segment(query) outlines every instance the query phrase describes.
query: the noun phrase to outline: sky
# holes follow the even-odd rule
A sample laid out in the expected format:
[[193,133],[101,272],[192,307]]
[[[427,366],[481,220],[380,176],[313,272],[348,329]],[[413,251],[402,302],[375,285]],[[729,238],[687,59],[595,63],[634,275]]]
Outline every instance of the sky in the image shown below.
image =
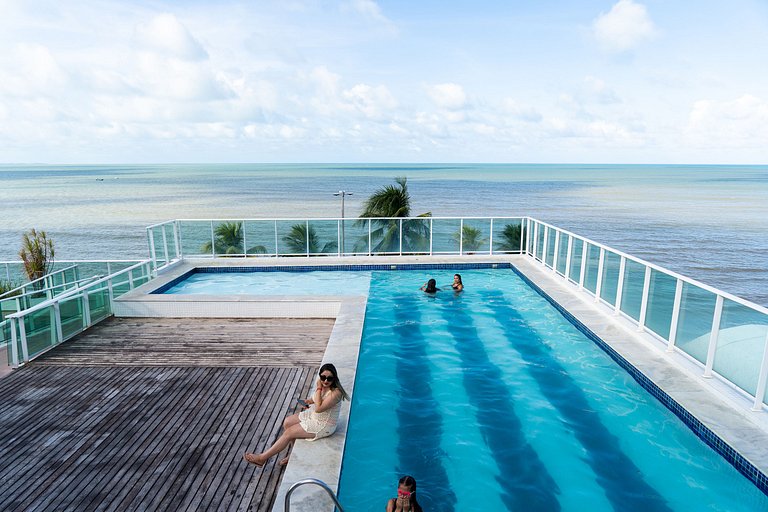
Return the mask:
[[512,0],[471,2],[420,0],[109,1],[0,0],[0,163],[353,162],[641,163],[700,164],[767,164],[768,151],[768,3],[764,0],[605,0]]

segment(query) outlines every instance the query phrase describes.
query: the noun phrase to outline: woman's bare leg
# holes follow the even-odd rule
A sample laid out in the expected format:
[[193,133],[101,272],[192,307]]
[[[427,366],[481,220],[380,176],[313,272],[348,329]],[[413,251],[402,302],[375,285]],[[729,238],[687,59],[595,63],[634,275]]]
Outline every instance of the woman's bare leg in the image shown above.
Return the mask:
[[250,453],[246,453],[244,457],[246,461],[260,466],[264,465],[269,458],[275,455],[287,447],[289,443],[297,439],[305,439],[315,437],[315,434],[308,434],[298,423],[288,428],[269,449],[262,453],[257,455]]
[[283,424],[283,428],[286,430],[290,428],[292,426],[300,423],[299,416],[298,414],[294,414],[285,418]]

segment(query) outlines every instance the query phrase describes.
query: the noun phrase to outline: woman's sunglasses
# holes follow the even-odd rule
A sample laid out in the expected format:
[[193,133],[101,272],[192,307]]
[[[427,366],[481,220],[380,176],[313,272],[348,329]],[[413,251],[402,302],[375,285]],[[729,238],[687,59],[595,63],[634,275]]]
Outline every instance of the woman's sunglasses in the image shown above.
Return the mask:
[[403,497],[410,498],[413,493],[414,492],[409,492],[402,490],[398,489],[398,495]]
[[333,382],[335,378],[336,377],[332,376],[319,375],[319,379],[322,381],[324,381]]

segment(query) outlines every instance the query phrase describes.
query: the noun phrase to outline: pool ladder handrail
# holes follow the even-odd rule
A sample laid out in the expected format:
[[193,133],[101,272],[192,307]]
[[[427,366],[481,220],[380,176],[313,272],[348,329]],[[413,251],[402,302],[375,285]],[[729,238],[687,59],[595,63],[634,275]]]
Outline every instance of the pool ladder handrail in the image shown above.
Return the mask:
[[286,493],[284,504],[284,512],[290,512],[290,498],[293,491],[302,485],[311,484],[317,485],[324,489],[331,498],[339,512],[344,512],[344,510],[335,494],[326,483],[318,479],[312,478],[308,478],[296,482],[290,487]]

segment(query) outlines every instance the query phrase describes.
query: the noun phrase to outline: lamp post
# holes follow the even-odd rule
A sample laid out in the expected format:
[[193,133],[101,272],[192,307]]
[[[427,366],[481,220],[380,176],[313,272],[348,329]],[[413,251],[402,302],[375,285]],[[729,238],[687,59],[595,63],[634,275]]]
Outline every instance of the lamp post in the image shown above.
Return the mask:
[[344,242],[344,228],[345,206],[345,197],[353,195],[353,193],[344,190],[340,190],[339,192],[332,194],[335,196],[341,196],[341,221],[340,244],[340,248],[339,253],[343,256],[345,247]]

